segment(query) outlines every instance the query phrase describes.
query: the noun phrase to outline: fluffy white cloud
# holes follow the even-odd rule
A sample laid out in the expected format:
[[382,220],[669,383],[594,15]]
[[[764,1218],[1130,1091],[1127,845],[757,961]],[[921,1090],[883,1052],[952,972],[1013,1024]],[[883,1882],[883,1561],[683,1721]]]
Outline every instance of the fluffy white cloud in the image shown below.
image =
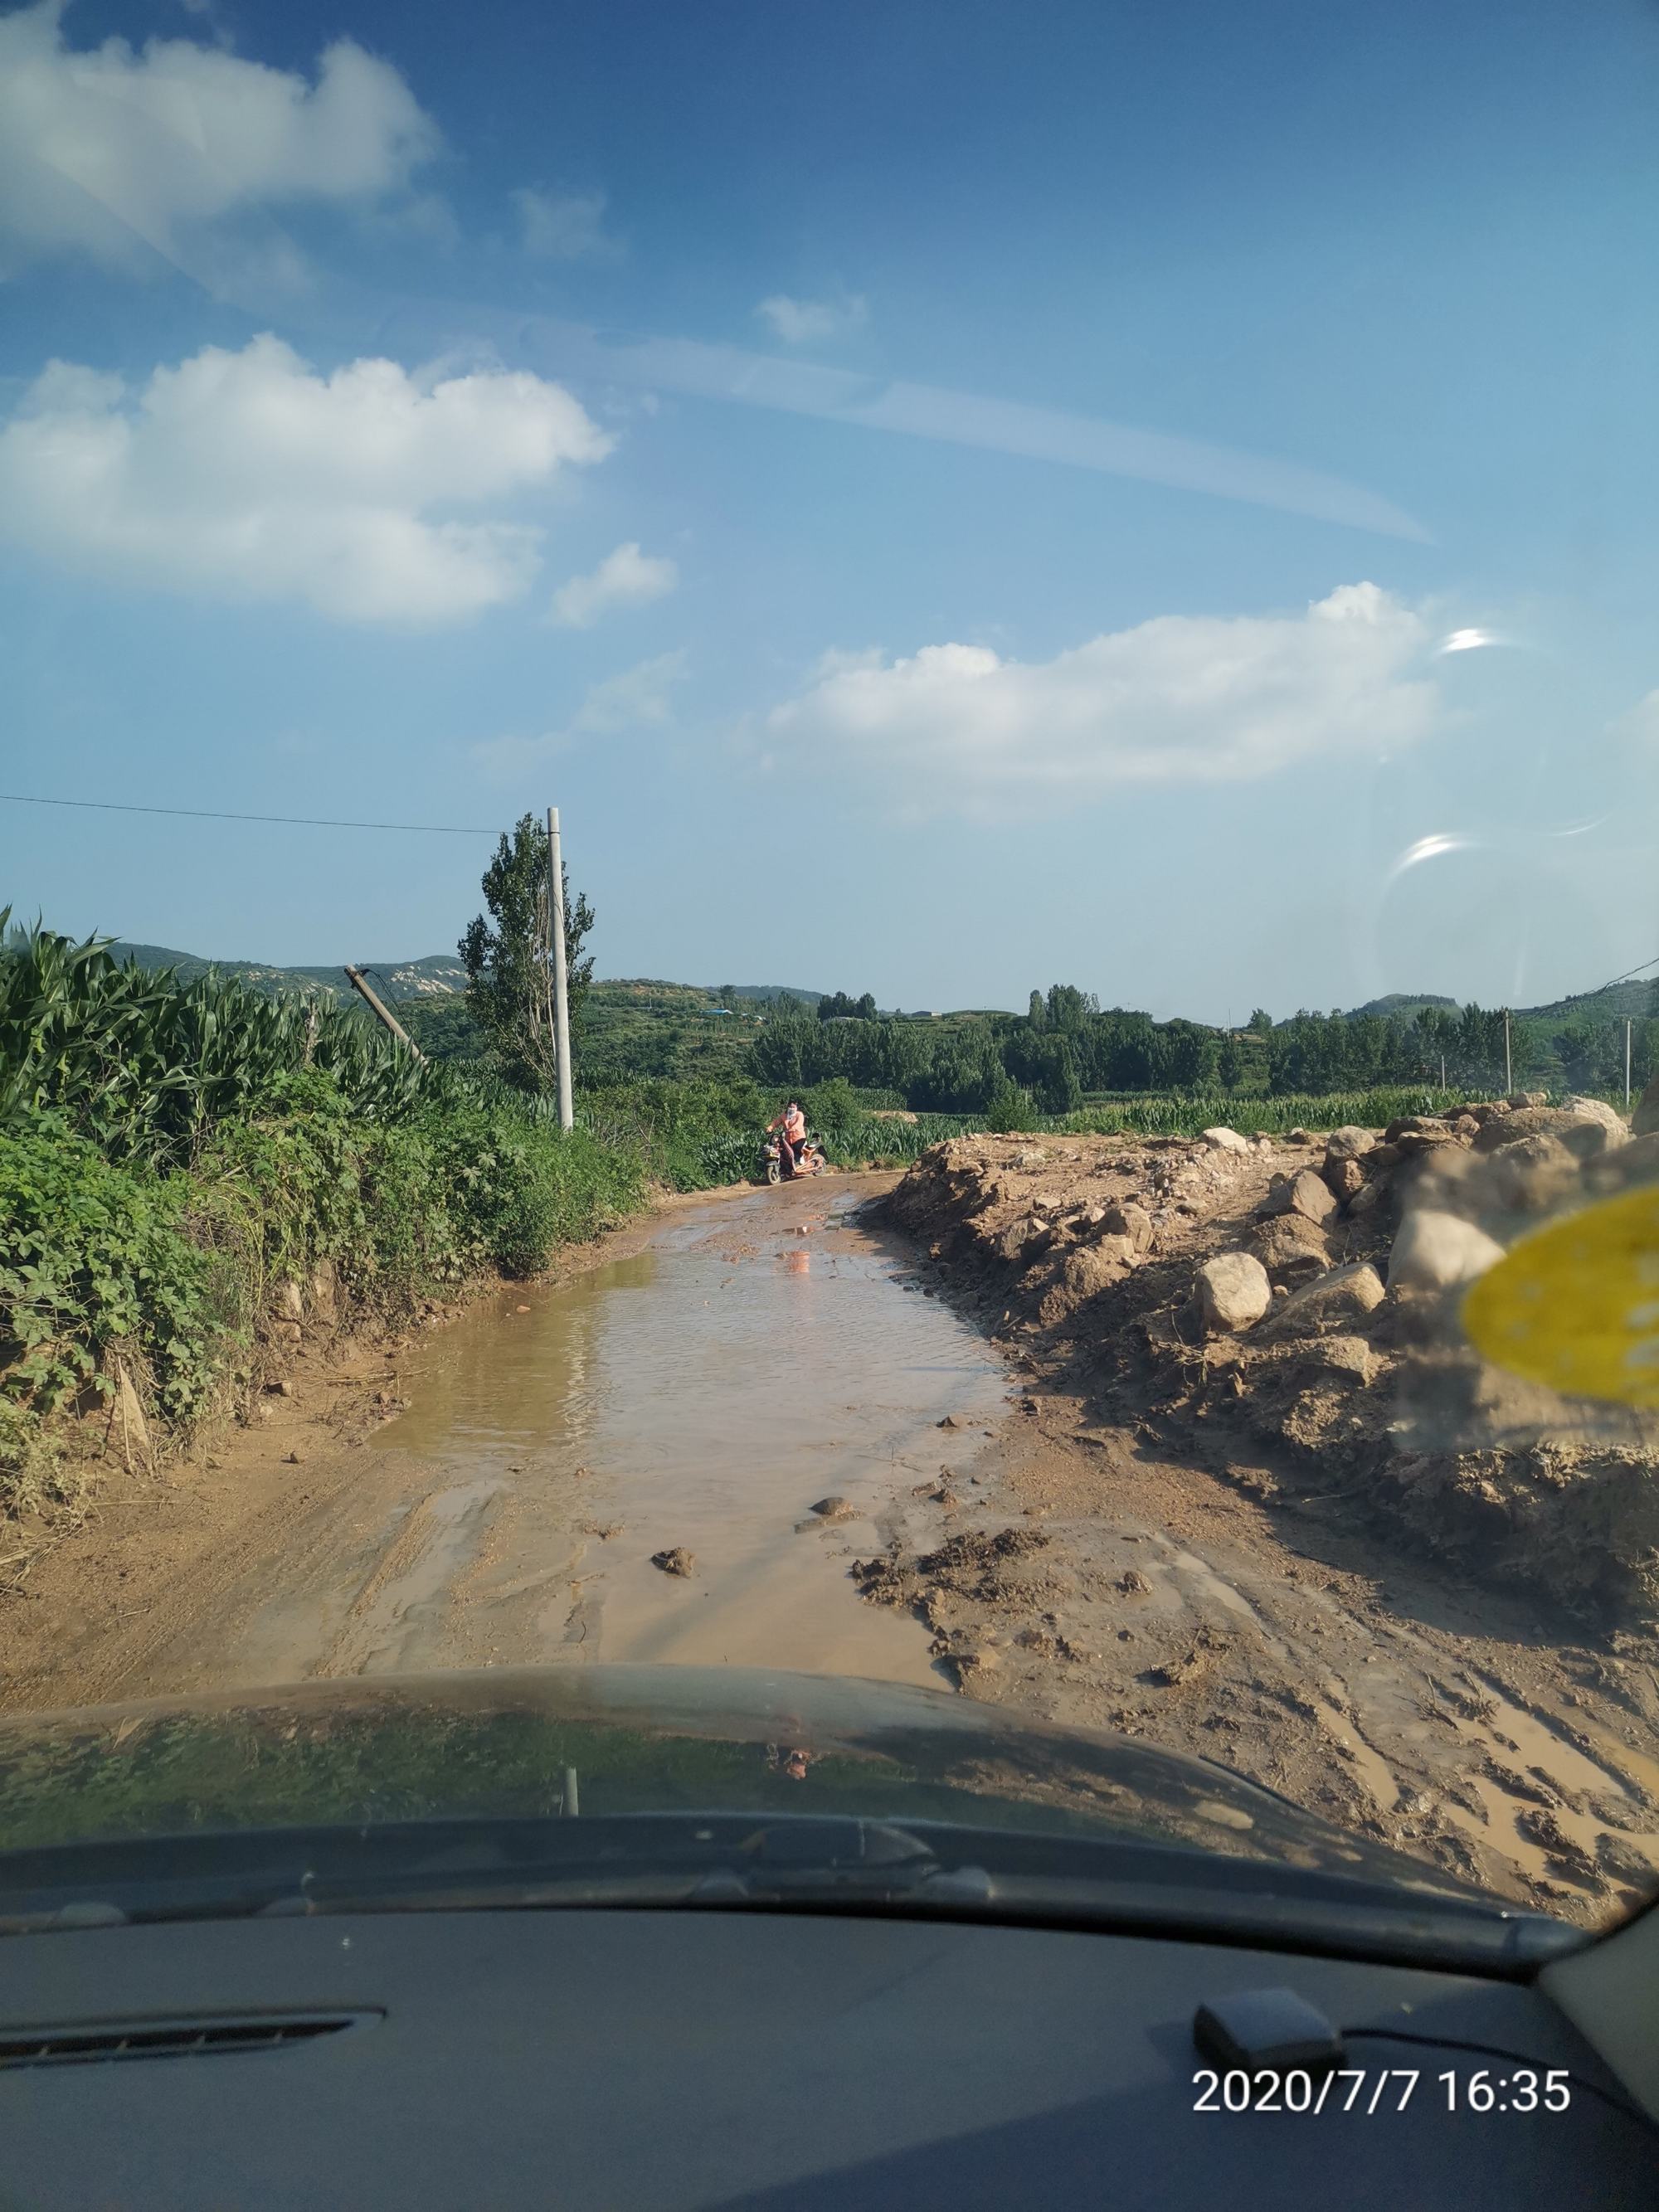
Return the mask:
[[589,686],[580,705],[568,723],[534,737],[508,736],[477,743],[471,749],[474,759],[488,772],[502,780],[514,777],[570,752],[581,738],[664,726],[672,721],[672,689],[688,674],[686,653],[677,651],[655,657]]
[[507,520],[458,520],[451,512],[545,483],[562,464],[597,462],[613,443],[565,389],[526,373],[411,374],[388,359],[359,359],[324,377],[269,334],[237,353],[210,347],[131,392],[120,379],[58,362],[44,371],[0,434],[0,534],[33,553],[115,580],[216,597],[301,601],[338,620],[434,624],[459,620],[526,592],[539,567],[540,530]]
[[759,302],[754,312],[769,325],[775,335],[785,344],[801,345],[822,342],[859,327],[868,320],[868,301],[862,295],[843,294],[832,300],[799,300],[778,293]]
[[644,605],[674,591],[679,579],[677,565],[671,558],[645,556],[635,540],[618,545],[592,574],[571,578],[554,595],[548,620],[557,627],[588,628],[611,610]]
[[521,246],[529,256],[549,259],[613,258],[621,252],[620,243],[605,229],[606,196],[601,191],[559,195],[526,186],[509,195],[520,219]]
[[1254,779],[1302,762],[1419,739],[1434,726],[1439,703],[1436,688],[1416,673],[1432,638],[1424,617],[1370,582],[1343,586],[1300,615],[1214,618],[1168,616],[1099,637],[1042,664],[1006,660],[987,647],[950,642],[893,661],[878,654],[828,656],[802,695],[772,709],[767,726],[779,750],[808,748],[820,761],[864,770],[904,802],[922,806],[1042,811],[1123,784]]
[[439,135],[397,70],[347,40],[331,45],[319,58],[315,82],[185,40],[151,40],[138,52],[117,37],[90,51],[71,51],[62,33],[64,0],[46,1],[0,17],[0,269],[44,254],[83,252],[115,264],[132,262],[140,242],[171,258],[183,233],[252,206],[313,200],[369,200],[405,186],[412,169],[438,149]]

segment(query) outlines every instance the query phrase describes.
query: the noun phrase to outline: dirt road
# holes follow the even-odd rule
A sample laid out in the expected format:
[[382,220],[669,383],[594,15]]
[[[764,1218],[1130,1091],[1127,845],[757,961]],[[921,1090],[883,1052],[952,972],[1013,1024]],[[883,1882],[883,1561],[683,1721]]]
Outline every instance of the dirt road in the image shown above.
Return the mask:
[[[940,1303],[914,1293],[900,1250],[851,1217],[890,1177],[842,1177],[684,1206],[609,1240],[594,1265],[554,1285],[505,1292],[423,1340],[368,1348],[344,1370],[329,1356],[295,1370],[293,1396],[266,1399],[267,1420],[162,1479],[112,1486],[93,1524],[37,1564],[18,1594],[0,1598],[0,1697],[12,1708],[334,1675],[509,1663],[577,1664],[593,1659],[771,1664],[938,1684],[924,1626],[863,1601],[846,1571],[853,1553],[887,1542],[916,1481],[937,1471],[938,1422],[949,1416],[981,1435],[1006,1409],[1003,1370],[980,1336]],[[690,1555],[683,1575],[653,1563],[675,1553]]]
[[[19,1593],[0,1599],[0,1703],[14,1710],[356,1673],[619,1658],[771,1664],[940,1684],[1060,1718],[1109,1726],[1223,1760],[1321,1813],[1571,1917],[1600,1917],[1645,1881],[1659,1848],[1659,1751],[1649,1656],[1633,1638],[1603,1638],[1410,1559],[1359,1516],[1253,1496],[1207,1463],[1105,1420],[1085,1395],[1002,1364],[925,1253],[860,1210],[893,1178],[852,1177],[687,1206],[613,1239],[586,1273],[490,1302],[441,1334],[363,1352],[350,1373],[320,1352],[267,1421],[168,1476],[112,1486],[94,1522],[40,1561]],[[392,1406],[363,1432],[371,1389]]]

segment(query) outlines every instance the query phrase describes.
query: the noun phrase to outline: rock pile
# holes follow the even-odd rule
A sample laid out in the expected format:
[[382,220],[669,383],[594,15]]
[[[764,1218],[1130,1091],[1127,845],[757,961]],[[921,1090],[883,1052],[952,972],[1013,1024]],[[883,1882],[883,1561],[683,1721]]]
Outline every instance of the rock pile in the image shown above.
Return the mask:
[[1255,1141],[1217,1127],[1198,1139],[1075,1138],[1043,1146],[993,1136],[956,1139],[925,1153],[893,1195],[895,1217],[927,1242],[932,1258],[980,1294],[989,1321],[1079,1370],[1079,1388],[1116,1397],[1129,1414],[1238,1436],[1238,1459],[1304,1462],[1310,1490],[1321,1498],[1355,1489],[1436,1550],[1486,1576],[1516,1578],[1598,1607],[1659,1608],[1659,1425],[1633,1411],[1566,1401],[1485,1366],[1463,1338],[1459,1316],[1466,1286],[1550,1215],[1659,1176],[1659,1127],[1632,1139],[1621,1117],[1600,1101],[1519,1093],[1389,1123]]

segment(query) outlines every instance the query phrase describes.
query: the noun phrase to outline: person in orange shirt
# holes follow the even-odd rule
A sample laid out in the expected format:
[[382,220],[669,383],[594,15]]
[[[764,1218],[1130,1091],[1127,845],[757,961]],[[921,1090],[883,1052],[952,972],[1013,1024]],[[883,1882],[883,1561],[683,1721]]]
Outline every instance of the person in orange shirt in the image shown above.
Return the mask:
[[791,1099],[781,1114],[768,1125],[767,1134],[778,1132],[790,1174],[795,1173],[799,1150],[805,1141],[807,1133],[805,1115],[798,1102]]

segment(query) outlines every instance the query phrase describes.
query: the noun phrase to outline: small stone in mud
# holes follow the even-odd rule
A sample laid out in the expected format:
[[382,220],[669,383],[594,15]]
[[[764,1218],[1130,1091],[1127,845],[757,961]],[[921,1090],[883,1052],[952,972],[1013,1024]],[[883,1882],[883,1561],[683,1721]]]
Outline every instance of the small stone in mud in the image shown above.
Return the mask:
[[516,1313],[524,1314],[531,1311],[531,1307],[526,1304],[520,1304],[515,1308]]
[[839,1520],[852,1516],[856,1510],[848,1499],[840,1495],[831,1495],[814,1503],[808,1510],[825,1520]]
[[289,1452],[285,1456],[284,1463],[290,1465],[303,1465],[306,1455],[301,1450],[295,1449]]
[[941,1429],[956,1429],[960,1425],[954,1416],[948,1413],[935,1425]]
[[1131,1568],[1119,1578],[1118,1588],[1124,1595],[1151,1595],[1152,1586],[1148,1578],[1138,1570]]
[[696,1562],[694,1554],[684,1547],[677,1547],[652,1555],[651,1564],[666,1574],[688,1578],[694,1573]]

